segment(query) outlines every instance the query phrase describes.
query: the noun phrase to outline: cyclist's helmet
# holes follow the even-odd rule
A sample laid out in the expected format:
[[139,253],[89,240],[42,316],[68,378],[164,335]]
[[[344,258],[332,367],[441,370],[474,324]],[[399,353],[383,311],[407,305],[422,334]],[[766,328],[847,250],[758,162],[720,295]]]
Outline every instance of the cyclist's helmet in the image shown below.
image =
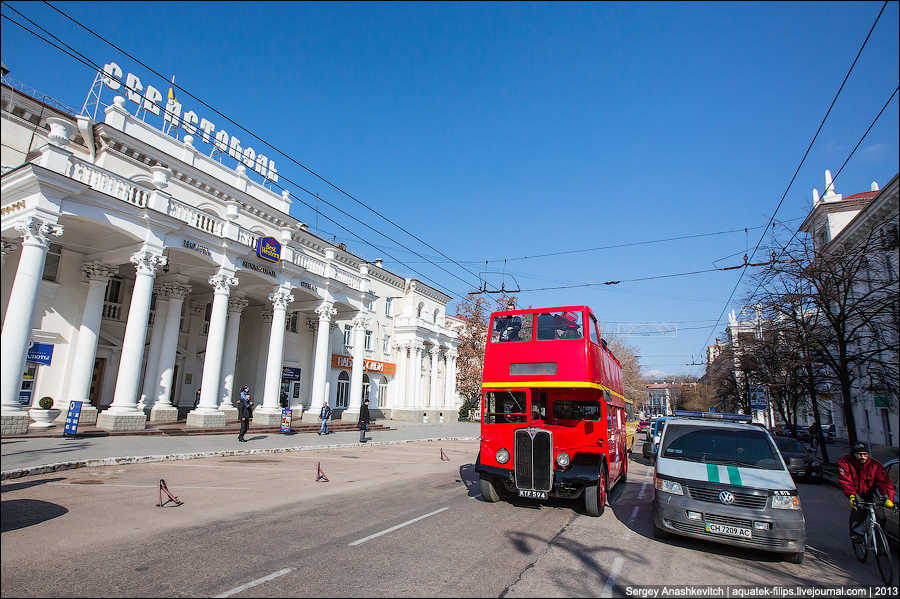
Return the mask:
[[854,453],[869,453],[869,448],[867,444],[863,442],[858,442],[853,446],[852,451]]

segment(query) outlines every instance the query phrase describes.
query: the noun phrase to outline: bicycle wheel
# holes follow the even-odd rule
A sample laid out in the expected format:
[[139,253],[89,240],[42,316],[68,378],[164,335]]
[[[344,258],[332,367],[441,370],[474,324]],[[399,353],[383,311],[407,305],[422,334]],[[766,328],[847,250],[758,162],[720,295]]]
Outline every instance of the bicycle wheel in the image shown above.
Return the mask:
[[879,524],[874,527],[874,556],[880,573],[885,586],[891,586],[893,575],[893,569],[892,558],[890,548],[882,529]]
[[865,535],[860,541],[856,542],[853,539],[853,535],[852,524],[850,527],[850,541],[853,548],[853,552],[857,559],[861,563],[865,563],[867,559],[868,551]]

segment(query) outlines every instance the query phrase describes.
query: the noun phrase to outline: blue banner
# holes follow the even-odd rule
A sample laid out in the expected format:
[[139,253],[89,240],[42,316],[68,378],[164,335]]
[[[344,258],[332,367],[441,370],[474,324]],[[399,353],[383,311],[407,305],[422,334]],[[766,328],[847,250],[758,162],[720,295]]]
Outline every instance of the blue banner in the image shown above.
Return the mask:
[[27,352],[26,361],[40,364],[49,365],[51,364],[52,357],[54,346],[53,344],[33,343]]
[[282,419],[280,429],[281,433],[291,433],[292,409],[282,409]]
[[83,401],[74,401],[70,402],[63,433],[63,435],[70,435],[74,437],[76,435]]
[[20,390],[18,399],[20,406],[31,406],[32,391],[30,390]]

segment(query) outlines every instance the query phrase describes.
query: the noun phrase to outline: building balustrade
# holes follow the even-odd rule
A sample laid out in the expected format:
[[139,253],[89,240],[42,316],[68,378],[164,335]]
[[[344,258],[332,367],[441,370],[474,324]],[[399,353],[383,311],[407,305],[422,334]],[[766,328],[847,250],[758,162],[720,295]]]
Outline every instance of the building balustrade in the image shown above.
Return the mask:
[[102,312],[102,318],[107,320],[122,321],[122,304],[118,302],[105,301]]
[[224,220],[218,218],[175,199],[170,199],[168,211],[169,216],[186,223],[195,228],[218,237],[223,237]]
[[96,190],[138,207],[143,208],[147,207],[151,192],[119,176],[72,156],[69,160],[68,176]]

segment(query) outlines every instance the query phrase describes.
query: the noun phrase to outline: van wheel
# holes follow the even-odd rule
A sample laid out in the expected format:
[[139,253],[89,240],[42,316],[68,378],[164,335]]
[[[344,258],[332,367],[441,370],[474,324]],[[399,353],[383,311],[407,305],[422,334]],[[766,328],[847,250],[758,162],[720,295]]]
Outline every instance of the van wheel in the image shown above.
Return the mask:
[[788,554],[786,558],[789,563],[796,564],[802,564],[804,559],[805,553],[803,552],[797,552],[795,553]]
[[493,503],[499,501],[500,496],[494,484],[491,480],[481,477],[479,482],[481,494],[485,501]]

